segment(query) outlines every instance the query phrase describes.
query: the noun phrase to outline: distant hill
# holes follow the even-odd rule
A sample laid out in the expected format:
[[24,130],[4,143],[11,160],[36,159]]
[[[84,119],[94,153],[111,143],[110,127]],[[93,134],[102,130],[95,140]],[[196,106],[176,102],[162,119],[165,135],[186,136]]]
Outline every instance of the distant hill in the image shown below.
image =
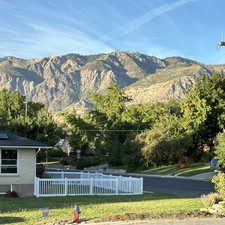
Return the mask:
[[116,82],[121,88],[125,88],[127,94],[133,98],[133,103],[137,103],[155,101],[165,101],[171,98],[180,98],[184,96],[188,89],[192,87],[195,81],[205,73],[211,74],[213,70],[218,71],[225,69],[225,65],[205,65],[192,60],[180,57],[170,57],[163,59],[134,52],[128,52],[117,51],[107,54],[89,55],[85,56],[77,54],[70,54],[62,56],[55,56],[39,59],[31,59],[27,60],[13,57],[5,57],[0,59],[0,87],[12,90],[18,90],[23,94],[27,96],[28,100],[41,102],[47,105],[52,112],[55,112],[73,108],[81,110],[88,106],[87,97],[90,92],[102,91],[112,82]]

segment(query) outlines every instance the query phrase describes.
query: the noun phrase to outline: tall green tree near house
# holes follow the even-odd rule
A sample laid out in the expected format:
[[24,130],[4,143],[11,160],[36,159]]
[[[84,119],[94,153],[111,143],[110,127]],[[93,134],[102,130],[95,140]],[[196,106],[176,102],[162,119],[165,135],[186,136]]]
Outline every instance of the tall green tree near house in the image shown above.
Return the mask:
[[54,145],[62,134],[62,130],[56,124],[53,120],[52,116],[47,110],[44,105],[40,103],[28,102],[27,105],[28,110],[26,114],[25,103],[25,97],[18,92],[9,91],[9,90],[4,89],[0,91],[0,131],[3,132],[3,131],[10,132],[33,139],[38,140],[51,145]]
[[[95,113],[99,113],[105,114],[108,120],[108,122],[111,121],[110,126],[112,126],[120,121],[121,121],[121,116],[124,112],[126,109],[125,104],[129,101],[129,97],[125,95],[124,90],[117,87],[116,83],[112,83],[106,90],[106,94],[92,93],[90,97],[90,101],[91,101],[94,107],[93,108],[90,112],[90,114],[94,115]],[[98,115],[96,115],[97,119]]]
[[127,126],[122,119],[122,115],[126,110],[126,103],[129,99],[124,93],[124,91],[118,88],[115,84],[111,84],[107,89],[104,94],[95,93],[91,94],[90,99],[94,107],[81,117],[76,115],[66,115],[67,124],[71,133],[72,137],[72,142],[77,148],[75,140],[79,137],[79,144],[83,154],[89,150],[87,149],[96,149],[96,156],[97,154],[102,161],[107,160],[109,157],[112,164],[119,163],[120,159],[120,145],[124,140],[125,136],[126,136],[124,132],[119,132],[117,131],[127,129]]
[[[214,151],[214,142],[216,135],[224,129],[225,125],[225,78],[223,74],[218,73],[214,73],[211,75],[205,75],[197,81],[195,85],[181,102],[182,121],[182,125],[185,133],[192,137],[192,141],[193,145],[188,150],[187,154],[198,160],[200,159],[209,160],[213,157]],[[206,146],[208,150],[204,147]]]
[[181,107],[183,114],[184,123],[183,124],[187,132],[191,132],[197,136],[205,141],[207,140],[212,140],[213,137],[224,128],[225,124],[225,77],[219,73],[215,73],[210,76],[209,75],[205,75],[202,80],[197,81],[195,86],[186,97],[183,101]]

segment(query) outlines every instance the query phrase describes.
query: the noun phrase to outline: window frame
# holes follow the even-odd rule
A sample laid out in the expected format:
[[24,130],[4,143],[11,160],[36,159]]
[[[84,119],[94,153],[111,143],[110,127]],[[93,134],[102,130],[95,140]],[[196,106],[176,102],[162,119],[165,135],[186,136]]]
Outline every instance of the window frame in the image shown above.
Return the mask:
[[[0,184],[0,195],[8,193],[6,192],[8,191],[13,191],[12,190],[12,184]],[[4,192],[1,191],[1,186],[9,186],[9,189],[8,187],[7,191]]]
[[[0,176],[12,176],[19,175],[19,170],[18,172],[19,168],[19,150],[15,148],[0,148]],[[2,166],[5,166],[3,165],[2,164],[2,151],[4,151],[5,150],[9,150],[9,151],[13,150],[17,152],[16,164],[14,165],[7,165],[10,166],[15,166],[17,170],[17,172],[15,173],[2,173]]]

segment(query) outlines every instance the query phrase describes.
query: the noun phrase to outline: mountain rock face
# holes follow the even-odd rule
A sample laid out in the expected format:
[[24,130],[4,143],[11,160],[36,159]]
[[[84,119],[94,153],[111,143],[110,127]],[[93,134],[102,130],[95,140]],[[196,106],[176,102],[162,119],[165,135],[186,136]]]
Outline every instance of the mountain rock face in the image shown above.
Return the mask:
[[66,108],[80,108],[88,106],[87,99],[90,92],[103,91],[112,82],[116,82],[118,86],[125,89],[127,94],[133,98],[133,103],[138,103],[154,101],[165,101],[171,98],[180,98],[184,96],[188,89],[194,85],[195,80],[199,78],[206,73],[211,74],[213,70],[217,71],[222,70],[225,66],[221,65],[215,65],[207,66],[194,61],[180,57],[171,57],[162,59],[134,52],[126,52],[117,51],[107,54],[103,54],[86,56],[75,54],[70,54],[62,56],[56,56],[39,59],[32,59],[26,60],[13,57],[5,57],[0,59],[0,87],[12,90],[17,90],[27,97],[29,101],[41,102],[48,106],[52,112],[62,111]]

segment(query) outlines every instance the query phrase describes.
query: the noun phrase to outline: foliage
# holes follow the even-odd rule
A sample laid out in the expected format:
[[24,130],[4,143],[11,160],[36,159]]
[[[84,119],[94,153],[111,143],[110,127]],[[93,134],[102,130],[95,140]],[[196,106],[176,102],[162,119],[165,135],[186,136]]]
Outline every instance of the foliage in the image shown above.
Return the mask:
[[[182,100],[172,100],[166,103],[157,103],[134,105],[129,105],[129,97],[125,95],[124,90],[120,89],[114,84],[110,85],[103,93],[92,93],[90,99],[94,107],[81,116],[73,114],[66,115],[67,126],[71,136],[71,143],[75,149],[81,149],[83,156],[94,155],[98,157],[101,162],[105,161],[112,165],[125,165],[129,168],[135,168],[140,165],[147,167],[177,163],[181,157],[189,157],[198,160],[204,159],[207,160],[212,157],[212,153],[209,151],[214,145],[213,141],[216,134],[224,128],[225,120],[225,79],[222,74],[215,73],[210,76],[206,75],[200,80],[197,81],[195,87],[189,91],[186,97]],[[209,147],[207,152],[205,146]]]
[[12,191],[7,191],[4,195],[5,198],[18,198],[19,197],[17,193],[18,192]]
[[204,206],[207,207],[211,207],[215,204],[219,203],[221,200],[222,202],[222,200],[221,196],[217,193],[209,193],[211,194],[203,195],[201,196],[201,200]]
[[175,165],[179,168],[183,168],[187,167],[193,163],[193,159],[187,156],[182,156],[179,160],[177,164]]
[[145,167],[152,167],[161,165],[165,165],[177,163],[181,156],[185,154],[188,147],[192,144],[189,136],[182,136],[181,129],[179,119],[175,116],[169,116],[171,117],[164,118],[151,129],[138,135],[136,141],[140,143],[141,147],[141,152],[144,159],[144,163]]
[[96,93],[92,93],[90,97],[90,99],[94,106],[94,108],[91,112],[91,114],[97,113],[101,113],[105,115],[107,119],[111,122],[110,125],[113,125],[113,123],[117,123],[119,119],[120,122],[121,115],[125,110],[125,103],[129,101],[129,98],[124,94],[124,90],[123,89],[119,89],[115,83],[112,83],[107,89],[107,94],[103,95]]
[[126,134],[123,132],[118,132],[118,130],[125,129],[129,128],[127,123],[122,120],[122,115],[126,109],[125,104],[128,99],[124,94],[123,90],[119,89],[114,83],[105,91],[107,92],[103,95],[95,93],[90,96],[95,107],[89,111],[84,115],[80,117],[76,115],[65,115],[67,123],[68,128],[71,135],[71,143],[74,149],[82,149],[81,155],[85,156],[90,155],[95,155],[102,161],[109,159],[112,163],[119,163],[120,157],[116,154],[119,154],[121,145],[126,138]]
[[223,200],[225,200],[225,174],[221,172],[220,172],[215,176],[213,177],[212,182],[213,183],[215,184],[215,188],[218,193],[219,193]]
[[207,117],[207,113],[211,110],[210,106],[208,106],[206,100],[200,96],[200,91],[198,88],[197,90],[191,91],[187,96],[182,103],[181,107],[182,107],[183,118],[184,120],[183,125],[188,132],[193,133],[199,130],[200,129],[202,124],[206,121]]
[[196,81],[195,87],[190,90],[190,91],[181,103],[181,111],[183,115],[182,117],[183,119],[182,124],[185,133],[189,134],[192,138],[193,148],[189,148],[187,154],[192,157],[199,160],[209,160],[213,157],[214,141],[216,135],[224,129],[225,119],[225,78],[222,74],[216,73],[211,74],[213,75],[204,75],[202,79]]
[[[84,115],[80,116],[73,114],[65,114],[68,130],[71,135],[71,143],[74,149],[82,149],[81,156],[95,155],[102,162],[107,162],[112,165],[127,165],[128,168],[134,168],[138,165],[143,165],[143,158],[141,155],[140,146],[136,139],[136,136],[143,132],[152,128],[157,123],[165,119],[168,114],[171,123],[176,123],[177,117],[181,115],[181,112],[179,102],[174,100],[167,103],[157,103],[134,105],[129,105],[129,97],[125,95],[124,91],[118,88],[115,84],[111,84],[103,94],[96,93],[92,94],[90,98],[94,107],[88,111]],[[172,132],[178,132],[176,126],[171,126]]]
[[[99,162],[107,162],[112,165],[126,165],[128,169],[134,169],[140,165],[149,166],[166,164],[178,161],[179,157],[186,151],[186,147],[189,146],[189,138],[182,134],[184,129],[181,125],[180,119],[181,115],[180,103],[176,100],[172,100],[167,103],[157,103],[134,105],[128,105],[129,97],[125,95],[123,90],[119,89],[114,83],[102,94],[97,93],[91,94],[91,98],[93,107],[83,115],[79,116],[75,114],[65,114],[68,130],[71,135],[71,143],[74,149],[81,149],[81,156],[95,156],[99,158]],[[153,163],[156,159],[158,161]]]
[[42,164],[38,164],[36,167],[36,176],[40,178],[42,178],[44,174],[45,170],[45,166]]
[[83,157],[78,160],[76,165],[77,169],[84,169],[86,167],[95,166],[99,164],[100,162],[98,157],[92,156],[85,156],[87,157]]
[[37,162],[44,162],[46,159],[46,154],[47,156],[48,161],[54,160],[65,157],[68,155],[60,149],[54,148],[50,150],[49,149],[45,150],[41,150],[37,155]]
[[6,132],[10,132],[26,137],[46,143],[50,145],[54,145],[60,136],[64,135],[62,131],[53,120],[52,116],[45,108],[43,104],[31,102],[27,102],[27,111],[25,104],[25,97],[18,92],[14,92],[3,89],[4,90],[0,90],[0,128],[1,132],[5,131]]
[[[216,134],[224,128],[225,120],[225,77],[221,74],[215,73],[211,75],[205,75],[201,80],[197,81],[195,86],[189,93],[182,103],[181,106],[181,110],[183,114],[184,120],[183,124],[187,132],[195,134],[195,136],[198,136],[198,142],[201,138],[205,143],[212,142],[212,138],[216,136]],[[208,143],[211,145],[213,143]]]
[[223,166],[224,168],[225,166],[225,133],[219,133],[217,136],[217,141],[218,143],[215,149],[215,153],[216,155],[219,159],[219,164]]

